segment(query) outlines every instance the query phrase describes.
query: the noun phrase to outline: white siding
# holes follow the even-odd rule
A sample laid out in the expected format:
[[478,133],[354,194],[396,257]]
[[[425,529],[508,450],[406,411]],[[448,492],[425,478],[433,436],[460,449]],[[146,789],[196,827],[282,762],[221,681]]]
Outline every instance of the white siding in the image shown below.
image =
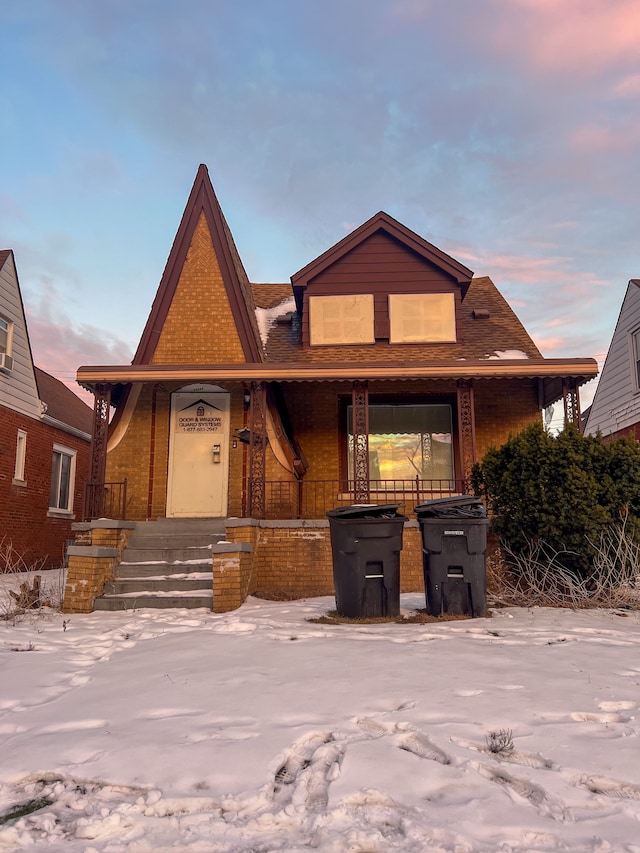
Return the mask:
[[25,318],[13,256],[10,254],[0,270],[0,313],[13,323],[13,336],[11,350],[13,361],[13,367],[10,375],[0,371],[0,405],[14,410],[31,417],[40,419],[40,408]]
[[640,327],[640,287],[637,282],[630,280],[623,302],[618,320],[594,398],[585,431],[589,435],[595,434],[598,430],[605,436],[631,426],[640,421],[640,392],[637,388],[633,370],[634,366],[632,357],[630,333]]

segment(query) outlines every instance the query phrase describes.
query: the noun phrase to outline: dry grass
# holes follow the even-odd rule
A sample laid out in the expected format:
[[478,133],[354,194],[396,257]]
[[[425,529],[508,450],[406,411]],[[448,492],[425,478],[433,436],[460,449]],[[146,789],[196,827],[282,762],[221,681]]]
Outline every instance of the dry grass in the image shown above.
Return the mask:
[[0,542],[0,620],[17,620],[26,614],[37,615],[44,607],[57,609],[61,607],[64,591],[64,572],[60,570],[43,571],[44,559],[29,561],[15,549],[8,538],[4,537]]
[[563,552],[554,550],[542,542],[530,542],[526,550],[517,554],[507,548],[504,549],[508,560],[497,550],[487,557],[487,588],[489,600],[495,605],[561,607],[576,609],[591,608],[640,609],[640,545],[627,533],[625,522],[604,530],[595,548],[593,569],[589,577],[581,577],[567,570],[562,563]]

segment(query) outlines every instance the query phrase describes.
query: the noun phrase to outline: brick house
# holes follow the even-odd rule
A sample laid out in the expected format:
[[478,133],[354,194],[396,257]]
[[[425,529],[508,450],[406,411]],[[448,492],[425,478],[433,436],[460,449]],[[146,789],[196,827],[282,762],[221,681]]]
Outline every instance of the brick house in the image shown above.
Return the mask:
[[599,431],[606,440],[628,436],[640,442],[640,279],[631,279],[628,284],[612,339],[585,426],[585,433],[592,436]]
[[[34,366],[13,251],[0,251],[0,540],[9,545],[30,565],[36,563],[48,568],[61,565],[68,540],[72,537],[71,523],[82,514],[84,487],[89,465],[91,432],[93,419],[91,409],[60,381]],[[6,567],[0,563],[0,572]]]
[[[381,211],[291,277],[287,284],[252,284],[248,279],[205,168],[200,166],[133,363],[125,366],[80,367],[77,380],[96,395],[92,476],[97,500],[91,514],[98,517],[126,479],[126,505],[118,513],[132,520],[199,517],[225,518],[226,540],[247,545],[225,578],[235,573],[229,600],[252,591],[268,596],[293,596],[332,591],[331,564],[325,517],[327,509],[350,503],[403,503],[407,513],[426,498],[463,492],[471,467],[487,450],[541,416],[541,409],[562,398],[568,419],[579,421],[578,387],[598,373],[594,359],[545,359],[489,277],[474,278],[472,271]],[[403,589],[420,588],[421,554],[417,531],[407,531],[403,556]],[[222,586],[217,591],[214,559],[214,606],[222,610]],[[112,422],[107,424],[110,405],[116,407]]]

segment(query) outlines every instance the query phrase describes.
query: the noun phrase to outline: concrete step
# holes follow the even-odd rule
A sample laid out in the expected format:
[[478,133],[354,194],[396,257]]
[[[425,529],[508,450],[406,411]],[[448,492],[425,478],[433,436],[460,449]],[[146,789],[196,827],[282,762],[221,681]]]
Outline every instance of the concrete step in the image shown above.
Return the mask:
[[119,578],[115,581],[106,583],[103,595],[121,595],[131,593],[186,591],[206,590],[211,591],[212,587],[212,576],[201,578],[158,578],[150,579],[145,577],[124,579]]
[[200,593],[191,595],[164,593],[133,593],[122,595],[105,595],[94,600],[94,610],[109,611],[138,610],[144,608],[169,609],[176,608],[185,609],[205,608],[212,611],[213,603],[213,593],[204,591]]
[[207,547],[203,548],[159,548],[150,546],[146,548],[131,548],[127,547],[122,553],[122,562],[127,563],[136,563],[163,562],[172,563],[178,561],[184,562],[194,560],[211,560],[212,548]]
[[153,577],[172,575],[177,575],[181,576],[206,572],[212,574],[211,555],[201,561],[190,563],[179,562],[169,563],[158,561],[142,563],[119,564],[115,568],[115,573],[118,579]]
[[142,548],[174,548],[205,547],[224,539],[224,534],[202,532],[198,533],[175,534],[171,533],[139,536],[134,533],[130,537],[127,543],[127,547],[135,549]]
[[145,536],[166,535],[180,535],[206,533],[204,534],[225,534],[226,519],[216,518],[163,518],[152,521],[138,522],[133,535]]

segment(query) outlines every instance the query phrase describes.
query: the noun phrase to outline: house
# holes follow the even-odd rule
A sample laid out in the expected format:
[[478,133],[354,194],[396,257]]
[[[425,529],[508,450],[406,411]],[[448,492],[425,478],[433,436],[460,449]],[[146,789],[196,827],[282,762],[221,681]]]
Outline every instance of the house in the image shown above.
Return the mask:
[[[84,484],[88,474],[93,415],[90,408],[59,380],[34,366],[14,256],[11,250],[0,251],[0,539],[6,551],[9,547],[28,564],[47,568],[61,565],[68,540],[72,538],[71,525],[83,512]],[[7,568],[0,561],[0,571]]]
[[[401,502],[407,511],[430,497],[464,492],[473,463],[489,448],[541,417],[541,409],[563,398],[567,419],[580,422],[578,387],[598,373],[594,359],[545,359],[489,277],[474,278],[472,271],[382,211],[293,275],[287,284],[250,284],[204,165],[199,169],[132,365],[80,367],[77,380],[96,395],[91,518],[104,516],[104,503],[127,481],[126,502],[115,515],[133,521],[206,517],[226,519],[226,541],[239,545],[234,564],[228,553],[221,574],[214,555],[214,607],[225,610],[224,598],[239,600],[250,590],[266,596],[293,596],[332,591],[331,558],[324,513],[339,504]],[[403,588],[416,588],[423,582],[420,539],[412,533],[404,538]],[[108,424],[110,405],[116,413]]]
[[599,431],[606,440],[628,435],[640,441],[640,279],[631,279],[628,284],[607,356],[589,412],[585,430],[586,435],[594,435]]

